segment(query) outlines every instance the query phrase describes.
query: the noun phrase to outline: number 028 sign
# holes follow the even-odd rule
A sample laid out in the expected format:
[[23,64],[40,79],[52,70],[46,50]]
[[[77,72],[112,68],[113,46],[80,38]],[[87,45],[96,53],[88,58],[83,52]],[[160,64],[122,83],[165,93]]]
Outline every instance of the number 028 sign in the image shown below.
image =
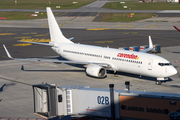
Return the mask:
[[109,97],[105,96],[98,96],[97,99],[98,104],[107,105],[109,105]]

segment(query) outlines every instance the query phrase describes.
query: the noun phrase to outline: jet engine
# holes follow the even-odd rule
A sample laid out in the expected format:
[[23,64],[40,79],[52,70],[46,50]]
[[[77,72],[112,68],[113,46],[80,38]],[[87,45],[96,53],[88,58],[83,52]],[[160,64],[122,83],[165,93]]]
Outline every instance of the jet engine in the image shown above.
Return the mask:
[[86,70],[87,75],[95,77],[104,78],[106,75],[106,69],[105,69],[102,67],[98,65],[91,65],[87,67]]

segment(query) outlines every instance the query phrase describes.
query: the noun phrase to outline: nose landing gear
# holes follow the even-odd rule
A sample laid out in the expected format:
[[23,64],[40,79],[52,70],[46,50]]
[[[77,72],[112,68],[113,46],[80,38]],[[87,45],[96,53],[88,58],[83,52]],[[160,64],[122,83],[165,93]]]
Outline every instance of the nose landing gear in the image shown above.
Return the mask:
[[161,81],[158,81],[157,79],[156,83],[157,85],[161,85]]

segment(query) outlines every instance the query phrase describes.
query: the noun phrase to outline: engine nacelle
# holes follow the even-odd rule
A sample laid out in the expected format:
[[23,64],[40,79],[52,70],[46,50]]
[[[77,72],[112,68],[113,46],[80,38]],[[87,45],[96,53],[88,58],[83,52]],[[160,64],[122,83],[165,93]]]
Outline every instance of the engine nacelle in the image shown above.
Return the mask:
[[91,65],[86,68],[86,73],[90,76],[102,78],[106,76],[106,69],[105,69],[102,67],[98,65]]

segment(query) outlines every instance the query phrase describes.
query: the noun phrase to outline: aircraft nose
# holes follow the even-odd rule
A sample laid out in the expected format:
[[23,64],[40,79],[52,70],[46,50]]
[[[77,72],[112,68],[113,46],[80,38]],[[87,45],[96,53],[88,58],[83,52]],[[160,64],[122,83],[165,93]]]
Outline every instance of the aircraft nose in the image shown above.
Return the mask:
[[171,76],[177,74],[177,70],[173,67],[171,67],[169,71],[171,75]]

